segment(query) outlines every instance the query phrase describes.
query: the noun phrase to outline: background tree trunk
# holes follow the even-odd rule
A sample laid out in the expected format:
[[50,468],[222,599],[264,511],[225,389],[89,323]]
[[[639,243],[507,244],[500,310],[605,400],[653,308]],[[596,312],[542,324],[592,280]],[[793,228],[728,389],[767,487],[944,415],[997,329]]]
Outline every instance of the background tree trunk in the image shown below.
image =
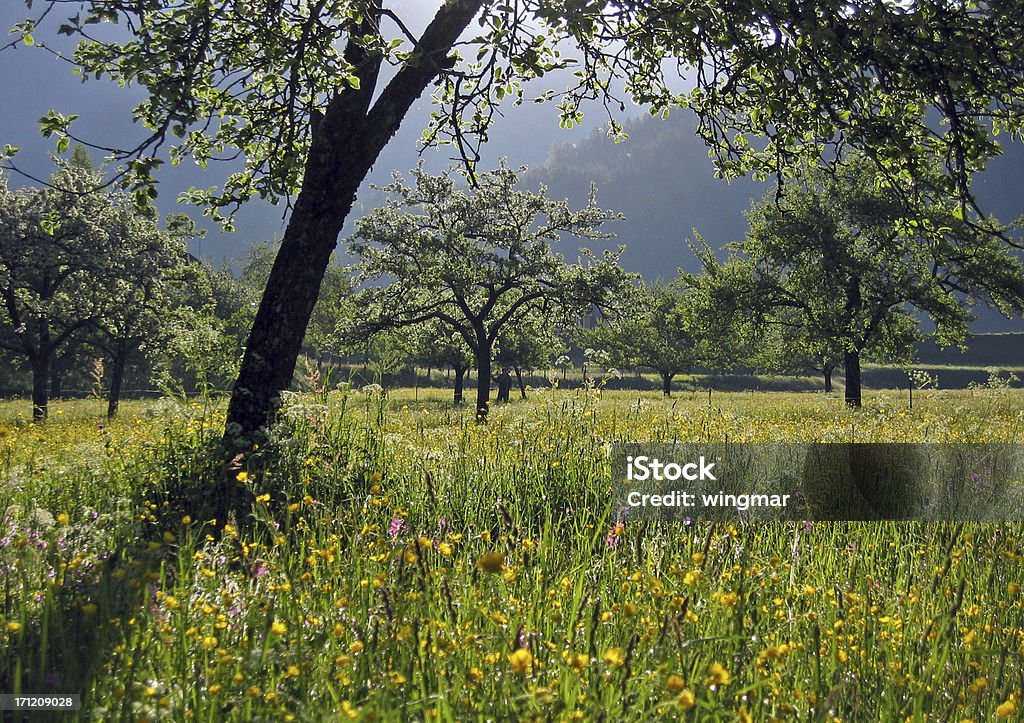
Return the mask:
[[522,369],[516,366],[514,369],[522,399],[527,399],[527,394],[526,389],[523,378]]
[[462,406],[464,399],[464,380],[467,369],[467,367],[455,367],[454,372],[455,376],[454,389],[454,400],[453,402],[455,406]]
[[852,350],[844,352],[845,392],[845,402],[848,407],[860,407],[862,404],[862,378],[859,351]]
[[662,390],[665,397],[671,397],[671,383],[676,373],[665,371],[660,372],[663,384]]
[[[854,347],[844,351],[845,395],[845,402],[848,407],[860,407],[862,403],[862,395],[861,386],[862,380],[859,354],[860,350]],[[863,303],[860,278],[855,275],[850,277],[846,285],[845,314],[847,321],[851,323],[856,320],[863,306]]]
[[833,367],[829,366],[825,366],[822,370],[824,381],[824,392],[829,393],[833,391],[832,377],[833,371]]
[[123,385],[124,373],[128,354],[128,350],[124,347],[119,345],[115,351],[113,358],[113,364],[110,388],[108,394],[108,401],[107,416],[109,420],[117,415]]
[[491,379],[491,351],[489,347],[485,350],[481,347],[483,353],[479,354],[477,360],[478,377],[477,382],[477,390],[476,409],[477,419],[481,421],[486,421],[489,409],[489,398]]
[[48,418],[48,410],[50,375],[51,355],[47,350],[40,350],[40,352],[32,356],[30,360],[33,380],[32,402],[33,406],[33,421],[42,421]]

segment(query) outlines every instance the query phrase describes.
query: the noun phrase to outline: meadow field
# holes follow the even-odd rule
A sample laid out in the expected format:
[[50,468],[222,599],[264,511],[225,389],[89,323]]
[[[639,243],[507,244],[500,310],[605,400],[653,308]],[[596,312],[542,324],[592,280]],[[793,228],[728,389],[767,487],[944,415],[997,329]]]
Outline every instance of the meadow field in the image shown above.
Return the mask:
[[610,496],[609,446],[616,442],[731,441],[1024,441],[1024,391],[990,389],[916,392],[912,410],[904,392],[870,392],[861,410],[846,410],[840,397],[782,392],[686,392],[667,399],[654,392],[548,389],[494,408],[488,425],[475,424],[471,409],[453,409],[446,390],[318,390],[289,397],[264,459],[230,468],[235,482],[255,494],[255,514],[249,519],[210,520],[201,514],[203,495],[218,477],[223,404],[213,400],[127,402],[115,422],[106,422],[100,401],[56,402],[47,424],[32,424],[25,400],[0,403],[0,693],[81,693],[81,719],[143,721],[493,720],[944,721],[1019,719],[1024,708],[1024,523],[651,522],[618,517]]

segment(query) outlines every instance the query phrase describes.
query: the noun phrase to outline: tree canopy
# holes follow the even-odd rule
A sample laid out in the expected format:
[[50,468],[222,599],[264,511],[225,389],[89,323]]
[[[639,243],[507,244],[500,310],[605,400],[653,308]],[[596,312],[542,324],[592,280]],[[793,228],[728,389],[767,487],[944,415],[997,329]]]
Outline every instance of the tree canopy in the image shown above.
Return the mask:
[[[47,16],[61,16],[60,33],[82,39],[74,58],[85,74],[138,84],[150,93],[135,109],[135,118],[152,132],[141,145],[118,153],[145,182],[168,144],[172,163],[191,157],[203,165],[238,150],[249,162],[219,190],[192,192],[191,199],[220,209],[256,195],[277,200],[298,192],[315,131],[341,97],[363,96],[359,104],[385,121],[404,104],[403,83],[419,75],[437,76],[439,106],[425,138],[456,143],[466,160],[475,161],[474,143],[483,140],[501,102],[528,99],[526,82],[565,68],[579,69],[569,87],[538,90],[539,97],[558,102],[567,125],[579,120],[585,100],[596,99],[615,109],[627,96],[658,113],[680,105],[695,108],[701,120],[699,131],[715,150],[726,172],[780,172],[804,149],[816,158],[822,145],[867,147],[897,177],[910,178],[928,158],[942,157],[948,173],[943,185],[967,194],[971,173],[999,150],[991,132],[1020,133],[1024,55],[1018,46],[1023,24],[1015,0],[898,3],[834,0],[803,5],[766,0],[737,0],[712,7],[653,0],[621,4],[599,0],[559,3],[524,0],[499,4],[481,0],[442,3],[431,23],[417,35],[416,13],[376,0],[320,0],[300,3],[277,0],[151,0],[85,0],[74,17],[63,17],[55,0],[27,0],[26,5],[41,11],[14,27],[22,39],[36,45],[37,24]],[[53,113],[44,120],[44,131],[59,137],[69,134],[72,116]],[[124,23],[132,37],[98,31],[100,23]],[[675,77],[685,77],[690,87],[684,91]],[[385,91],[372,107],[368,96]]]

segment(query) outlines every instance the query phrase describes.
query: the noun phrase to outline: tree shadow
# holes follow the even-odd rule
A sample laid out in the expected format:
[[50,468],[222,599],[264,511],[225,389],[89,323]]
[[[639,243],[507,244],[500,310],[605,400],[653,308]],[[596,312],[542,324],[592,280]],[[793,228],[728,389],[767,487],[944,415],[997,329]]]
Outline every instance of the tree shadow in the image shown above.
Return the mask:
[[803,471],[805,492],[809,510],[813,519],[857,521],[915,519],[922,515],[927,499],[927,486],[930,466],[922,445],[890,443],[819,443],[809,445]]
[[[204,521],[206,512],[242,503],[244,497],[226,483],[227,467],[219,440],[188,440],[181,445],[167,444],[150,463],[163,472],[155,482],[133,494],[120,527],[102,530],[110,544],[103,549],[67,544],[54,525],[42,535],[26,527],[24,534],[10,541],[25,548],[16,552],[18,561],[6,567],[0,554],[0,693],[41,695],[80,694],[80,709],[74,712],[42,711],[0,711],[0,721],[49,721],[73,718],[137,719],[130,692],[116,685],[98,686],[104,678],[115,677],[134,667],[140,635],[156,635],[152,618],[159,615],[155,593],[174,584],[179,546],[191,545],[192,519]],[[114,694],[99,700],[97,689],[114,690]],[[134,672],[126,680],[138,678]]]

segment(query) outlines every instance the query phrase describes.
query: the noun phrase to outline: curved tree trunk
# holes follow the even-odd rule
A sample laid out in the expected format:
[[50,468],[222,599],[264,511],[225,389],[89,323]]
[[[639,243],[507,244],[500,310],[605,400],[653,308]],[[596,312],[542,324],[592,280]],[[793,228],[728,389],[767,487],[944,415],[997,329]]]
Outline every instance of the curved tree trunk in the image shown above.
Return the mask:
[[263,438],[279,406],[281,394],[290,384],[309,318],[331,255],[344,222],[353,205],[357,189],[415,101],[439,73],[452,46],[482,5],[482,0],[456,0],[443,5],[423,33],[411,61],[403,66],[378,96],[372,107],[381,59],[367,55],[359,42],[351,41],[345,51],[346,60],[357,67],[361,90],[341,92],[327,105],[326,112],[312,122],[312,140],[299,193],[257,312],[228,407],[224,439],[228,451],[246,451]]

